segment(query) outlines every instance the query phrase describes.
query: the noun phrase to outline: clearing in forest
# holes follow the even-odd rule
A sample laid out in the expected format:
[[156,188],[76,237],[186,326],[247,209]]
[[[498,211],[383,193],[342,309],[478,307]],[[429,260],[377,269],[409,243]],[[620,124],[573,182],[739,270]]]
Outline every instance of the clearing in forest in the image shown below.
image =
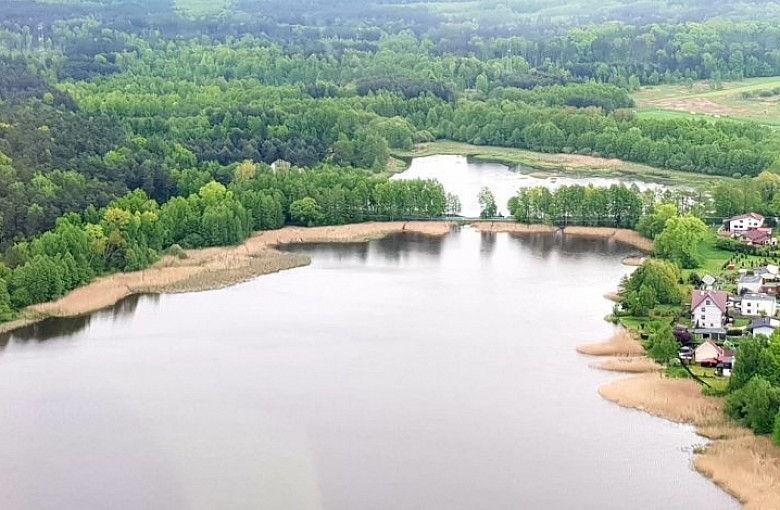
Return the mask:
[[200,16],[219,12],[228,7],[229,0],[175,0],[176,9],[180,12],[188,14],[191,16]]
[[664,85],[644,87],[634,95],[638,110],[641,116],[663,118],[703,116],[708,119],[727,118],[735,120],[747,120],[769,125],[780,125],[780,77],[751,78],[737,82],[723,82],[721,88],[716,88],[708,81],[693,82],[692,86],[684,84]]

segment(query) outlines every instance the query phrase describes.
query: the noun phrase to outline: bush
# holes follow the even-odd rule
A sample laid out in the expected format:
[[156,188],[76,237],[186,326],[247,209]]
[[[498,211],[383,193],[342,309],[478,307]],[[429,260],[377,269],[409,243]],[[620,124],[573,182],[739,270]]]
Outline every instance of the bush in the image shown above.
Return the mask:
[[775,419],[780,411],[780,388],[773,387],[770,382],[760,376],[754,376],[741,388],[731,393],[726,400],[726,410],[730,416],[750,428],[758,434],[770,434],[775,430]]
[[179,259],[187,259],[188,256],[185,250],[178,244],[174,244],[167,250],[167,254],[175,257]]

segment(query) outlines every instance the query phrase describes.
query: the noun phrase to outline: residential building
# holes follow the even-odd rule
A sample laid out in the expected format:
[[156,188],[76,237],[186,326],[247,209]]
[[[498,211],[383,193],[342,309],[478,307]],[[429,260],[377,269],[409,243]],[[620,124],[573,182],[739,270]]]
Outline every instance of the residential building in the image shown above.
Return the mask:
[[[735,354],[734,352],[723,348],[718,345],[711,340],[707,340],[694,350],[694,361],[702,366],[717,367],[721,368],[719,375],[729,375],[732,367]],[[729,372],[725,373],[724,369]]]
[[751,324],[747,328],[754,336],[759,335],[771,336],[774,331],[780,326],[780,320],[768,317],[760,317],[752,320]]
[[740,313],[745,316],[756,317],[762,316],[773,317],[776,312],[776,298],[767,294],[755,293],[747,293],[742,296],[740,303]]
[[706,290],[694,290],[693,293],[691,307],[692,320],[696,328],[703,329],[717,329],[722,328],[726,315],[728,299],[728,293],[724,291]]
[[777,244],[777,240],[773,237],[771,229],[760,228],[762,229],[754,229],[738,233],[739,238],[747,244],[750,244],[756,246],[773,246]]
[[718,358],[723,354],[724,350],[713,342],[714,341],[707,340],[696,348],[694,351],[694,359],[696,363],[703,364],[711,364],[714,366],[717,362]]
[[746,292],[755,293],[760,293],[764,280],[761,274],[755,273],[747,273],[741,275],[737,283],[737,291],[740,295]]
[[729,226],[729,231],[734,232],[745,232],[753,229],[757,229],[763,226],[765,218],[760,214],[751,212],[751,213],[739,215],[731,218],[728,222]]

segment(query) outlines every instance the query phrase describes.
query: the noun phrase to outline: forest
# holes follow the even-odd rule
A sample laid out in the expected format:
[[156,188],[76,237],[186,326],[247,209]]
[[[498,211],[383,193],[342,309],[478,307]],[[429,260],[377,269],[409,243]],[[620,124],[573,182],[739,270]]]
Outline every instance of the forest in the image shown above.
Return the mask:
[[[454,202],[436,181],[390,181],[387,168],[393,152],[438,139],[550,152],[609,157],[680,171],[734,177],[756,177],[714,189],[714,214],[727,215],[750,207],[771,215],[780,209],[775,168],[780,154],[780,134],[752,123],[712,119],[647,118],[636,115],[631,94],[643,85],[708,79],[715,88],[720,81],[780,74],[780,24],[764,13],[780,11],[780,2],[708,3],[692,0],[645,3],[631,0],[609,1],[594,10],[577,1],[563,5],[542,1],[424,3],[415,1],[327,2],[260,0],[201,2],[190,0],[11,0],[0,3],[0,321],[26,305],[51,299],[104,273],[145,268],[173,246],[188,248],[239,243],[254,231],[287,225],[328,225],[376,219],[434,217],[457,213]],[[589,225],[635,226],[651,202],[627,187],[602,190],[574,187],[553,193],[530,189],[513,198],[510,208],[517,220],[533,222],[557,218]]]

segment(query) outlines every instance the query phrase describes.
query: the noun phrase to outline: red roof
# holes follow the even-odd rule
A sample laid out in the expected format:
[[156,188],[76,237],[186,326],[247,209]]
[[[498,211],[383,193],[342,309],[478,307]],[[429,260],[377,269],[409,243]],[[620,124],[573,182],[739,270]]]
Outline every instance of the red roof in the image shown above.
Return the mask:
[[694,310],[703,304],[706,299],[710,299],[721,311],[725,313],[727,309],[728,293],[724,291],[719,291],[709,290],[705,291],[699,290],[694,290],[692,297],[691,310]]
[[755,244],[760,244],[764,243],[770,239],[770,236],[764,231],[756,229],[752,230],[748,230],[740,235]]
[[765,218],[761,215],[757,213],[752,212],[750,213],[744,214],[732,217],[730,221],[734,221],[739,220],[746,219],[750,218],[758,220],[763,222]]

